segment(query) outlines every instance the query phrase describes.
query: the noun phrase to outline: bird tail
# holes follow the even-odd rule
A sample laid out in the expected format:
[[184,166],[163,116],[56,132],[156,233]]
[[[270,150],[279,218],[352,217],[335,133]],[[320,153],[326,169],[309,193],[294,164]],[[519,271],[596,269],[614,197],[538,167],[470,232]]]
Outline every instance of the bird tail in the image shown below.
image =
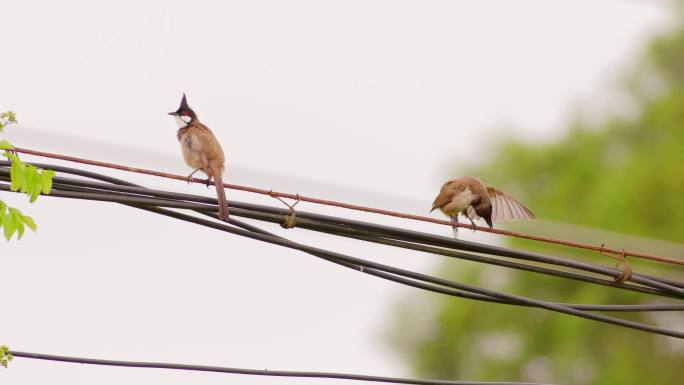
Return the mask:
[[219,217],[222,221],[228,219],[229,214],[229,210],[227,201],[225,191],[222,180],[222,174],[220,171],[216,171],[212,174],[214,181],[217,193],[218,206],[219,210]]

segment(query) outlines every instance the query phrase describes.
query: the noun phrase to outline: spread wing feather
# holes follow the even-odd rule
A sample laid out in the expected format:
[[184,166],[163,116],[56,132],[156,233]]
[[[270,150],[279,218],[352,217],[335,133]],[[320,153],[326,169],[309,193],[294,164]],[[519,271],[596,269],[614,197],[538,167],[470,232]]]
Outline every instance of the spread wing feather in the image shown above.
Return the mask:
[[503,191],[492,187],[487,187],[487,191],[492,201],[492,219],[496,221],[516,220],[525,219],[534,219],[536,215],[519,201],[510,195]]

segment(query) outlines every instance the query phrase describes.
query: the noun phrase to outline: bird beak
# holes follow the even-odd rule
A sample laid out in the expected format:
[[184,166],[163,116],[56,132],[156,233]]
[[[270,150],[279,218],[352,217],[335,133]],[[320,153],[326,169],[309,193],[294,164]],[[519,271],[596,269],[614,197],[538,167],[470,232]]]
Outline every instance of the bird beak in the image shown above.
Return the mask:
[[178,115],[178,113],[176,112],[169,112],[168,115]]

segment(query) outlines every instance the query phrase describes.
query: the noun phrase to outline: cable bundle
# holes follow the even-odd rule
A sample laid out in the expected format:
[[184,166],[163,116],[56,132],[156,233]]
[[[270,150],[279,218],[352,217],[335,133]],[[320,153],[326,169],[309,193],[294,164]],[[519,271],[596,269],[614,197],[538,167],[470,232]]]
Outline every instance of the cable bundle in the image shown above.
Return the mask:
[[[552,276],[561,279],[570,279],[604,287],[611,290],[630,290],[653,296],[684,300],[684,282],[634,272],[625,283],[614,282],[623,272],[608,267],[540,254],[471,242],[415,231],[337,217],[243,202],[230,201],[231,216],[226,223],[218,220],[216,199],[207,197],[144,188],[123,180],[92,172],[56,165],[35,163],[35,166],[81,177],[77,178],[58,176],[53,178],[53,190],[49,196],[64,198],[111,202],[170,217],[244,237],[298,250],[344,267],[405,285],[446,295],[474,300],[518,306],[533,307],[662,335],[684,338],[684,332],[596,313],[596,311],[611,312],[682,311],[684,304],[665,305],[573,304],[552,302],[515,295],[462,283],[391,266],[317,247],[300,244],[235,218],[238,217],[273,223],[284,223],[312,231],[395,247]],[[9,163],[4,161],[0,163],[0,180],[9,181]],[[1,183],[0,190],[9,191],[9,184]]]

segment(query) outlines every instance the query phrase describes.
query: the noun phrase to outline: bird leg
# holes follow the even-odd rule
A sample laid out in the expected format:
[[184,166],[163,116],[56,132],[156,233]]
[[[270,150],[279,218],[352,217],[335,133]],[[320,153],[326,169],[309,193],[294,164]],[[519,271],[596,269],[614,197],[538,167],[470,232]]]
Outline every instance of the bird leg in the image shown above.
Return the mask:
[[473,219],[469,216],[468,211],[467,209],[461,212],[461,214],[465,216],[470,222],[472,226],[471,230],[475,233],[476,229],[477,225],[474,223]]
[[190,184],[192,180],[193,175],[198,171],[201,169],[198,168],[196,169],[194,169],[194,171],[188,175],[187,180],[188,184]]
[[472,226],[471,230],[474,232],[476,231],[476,229],[477,225],[475,223],[472,218],[470,218],[467,214],[466,216],[469,220]]
[[457,238],[458,230],[458,224],[459,224],[457,215],[455,216],[451,216],[450,219],[452,225],[453,233],[454,237]]

